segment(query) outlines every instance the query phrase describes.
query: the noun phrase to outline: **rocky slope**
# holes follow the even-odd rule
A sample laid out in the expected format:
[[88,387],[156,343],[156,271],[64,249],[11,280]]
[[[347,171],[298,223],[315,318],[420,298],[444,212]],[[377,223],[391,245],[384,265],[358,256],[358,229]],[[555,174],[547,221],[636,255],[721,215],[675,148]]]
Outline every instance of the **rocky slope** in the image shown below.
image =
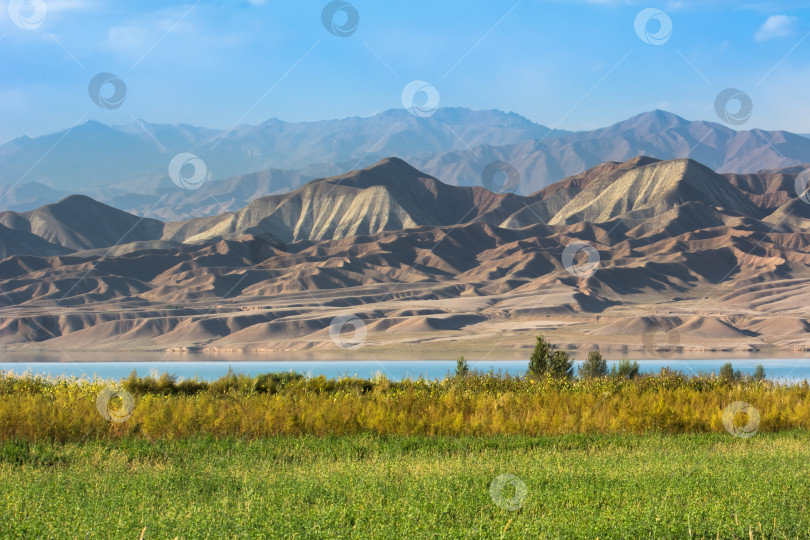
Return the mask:
[[[642,157],[621,163],[606,163],[527,196],[493,193],[482,188],[449,186],[394,157],[342,176],[316,180],[288,194],[259,198],[238,212],[174,223],[141,220],[82,196],[24,214],[1,214],[0,239],[6,254],[0,265],[0,343],[9,348],[243,350],[324,350],[362,343],[349,354],[388,354],[393,350],[448,357],[461,352],[476,357],[531,344],[533,334],[540,330],[562,346],[579,349],[598,347],[616,354],[655,356],[672,352],[806,350],[810,267],[810,215],[805,202],[787,193],[799,170],[746,176],[720,175],[692,160],[663,161]],[[584,264],[584,254],[597,257],[593,270]],[[353,340],[360,325],[366,336],[356,344]]]

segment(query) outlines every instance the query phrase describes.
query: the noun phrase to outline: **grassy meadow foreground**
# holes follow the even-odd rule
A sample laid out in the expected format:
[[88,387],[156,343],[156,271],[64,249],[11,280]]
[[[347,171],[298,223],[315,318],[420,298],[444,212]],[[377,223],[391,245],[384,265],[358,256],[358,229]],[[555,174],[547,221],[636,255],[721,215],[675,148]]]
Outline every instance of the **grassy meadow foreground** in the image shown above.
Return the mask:
[[[807,382],[788,385],[735,373],[730,367],[719,375],[690,376],[666,370],[656,375],[638,375],[630,364],[612,375],[572,377],[562,355],[544,376],[470,373],[459,360],[460,373],[442,380],[330,379],[286,373],[253,377],[231,373],[213,382],[132,376],[119,382],[81,379],[54,379],[0,373],[0,507],[0,538],[176,538],[221,537],[326,538],[560,538],[801,538],[810,535],[810,386]],[[554,368],[570,376],[554,377]]]
[[664,538],[806,538],[810,533],[810,434],[800,430],[740,439],[727,434],[679,435],[575,435],[552,437],[418,437],[357,435],[338,437],[272,437],[260,440],[197,438],[151,442],[131,438],[68,444],[8,442],[0,444],[0,536],[15,538],[139,538],[217,538]]

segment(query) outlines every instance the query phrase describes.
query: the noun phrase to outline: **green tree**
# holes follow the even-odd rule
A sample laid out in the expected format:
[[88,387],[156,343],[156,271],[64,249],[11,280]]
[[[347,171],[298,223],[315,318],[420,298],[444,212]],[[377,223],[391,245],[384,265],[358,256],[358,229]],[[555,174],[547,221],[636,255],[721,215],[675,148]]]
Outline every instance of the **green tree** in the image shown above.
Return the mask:
[[617,363],[619,364],[614,364],[611,369],[611,376],[621,378],[632,379],[639,374],[640,367],[637,361],[630,362],[628,359],[623,359]]
[[764,366],[760,364],[756,366],[755,371],[753,375],[753,379],[759,381],[764,380],[766,376],[764,368]]
[[457,359],[456,372],[456,377],[462,377],[468,375],[470,371],[469,364],[465,359],[463,355]]
[[574,363],[568,352],[560,350],[554,350],[549,358],[548,369],[549,373],[555,378],[563,378],[568,379],[572,378],[574,370]]
[[540,335],[537,335],[534,349],[530,358],[528,373],[531,376],[540,376],[548,374],[556,378],[571,378],[573,375],[573,361],[568,353],[564,351],[557,350]]
[[719,376],[727,381],[732,382],[742,379],[742,373],[738,370],[734,371],[732,364],[729,362],[722,365],[720,369]]
[[542,335],[537,335],[534,349],[531,355],[528,370],[529,375],[539,376],[544,375],[548,370],[549,358],[552,348],[550,344],[543,339]]
[[586,360],[579,368],[579,376],[583,378],[594,378],[603,377],[608,374],[607,362],[599,351],[590,351]]

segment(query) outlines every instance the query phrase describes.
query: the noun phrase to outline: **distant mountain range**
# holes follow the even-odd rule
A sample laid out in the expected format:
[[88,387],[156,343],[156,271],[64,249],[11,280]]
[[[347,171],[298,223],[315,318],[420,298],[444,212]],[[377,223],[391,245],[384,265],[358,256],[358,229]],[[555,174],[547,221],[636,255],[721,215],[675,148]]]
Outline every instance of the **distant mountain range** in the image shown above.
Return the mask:
[[[78,192],[136,214],[168,220],[180,220],[238,210],[259,196],[289,192],[312,180],[371,165],[386,156],[398,155],[424,172],[451,185],[479,186],[526,195],[606,161],[624,161],[640,155],[663,159],[691,158],[721,172],[749,173],[810,163],[810,138],[782,131],[736,131],[715,122],[692,122],[663,111],[647,112],[606,128],[583,132],[552,130],[513,113],[446,108],[429,118],[417,118],[402,110],[390,110],[371,117],[290,124],[274,119],[256,126],[239,126],[227,132],[185,125],[176,126],[139,123],[122,127],[111,127],[92,121],[65,131],[33,139],[22,137],[0,146],[0,209],[27,211]],[[180,152],[194,153],[205,161],[211,179],[196,191],[185,191],[168,178],[168,163]],[[485,179],[487,167],[496,173]],[[506,169],[514,176],[505,180]]]
[[[529,345],[540,328],[556,343],[576,350],[597,347],[620,354],[660,355],[661,349],[649,349],[647,336],[665,335],[670,348],[686,351],[807,350],[810,264],[810,207],[793,190],[799,167],[745,175],[719,174],[692,159],[661,160],[641,155],[625,162],[607,162],[526,196],[473,187],[448,185],[396,158],[387,158],[367,168],[308,183],[289,193],[260,197],[238,211],[174,222],[142,219],[79,194],[26,213],[0,212],[0,235],[5,257],[0,263],[0,343],[7,347],[221,350],[296,350],[336,348],[329,331],[337,316],[356,317],[367,328],[368,351],[410,348],[444,355]],[[597,256],[590,270],[582,256]]]
[[413,160],[413,164],[422,170],[452,183],[467,185],[480,185],[481,174],[486,164],[496,161],[508,162],[520,172],[520,193],[531,193],[565,177],[582,172],[605,161],[623,161],[642,155],[663,159],[691,158],[717,171],[731,173],[751,173],[766,169],[777,169],[810,162],[810,139],[789,132],[756,130],[736,131],[718,123],[699,121],[688,121],[671,113],[657,110],[641,114],[606,128],[497,147],[484,145],[468,150],[457,150],[433,158]]
[[[483,144],[500,145],[542,137],[566,135],[566,131],[548,129],[514,113],[445,108],[429,118],[418,118],[401,109],[387,111],[368,118],[350,118],[315,122],[289,123],[274,119],[255,126],[243,125],[224,131],[187,125],[160,125],[140,121],[128,126],[112,127],[91,121],[57,133],[35,138],[21,137],[0,146],[0,186],[5,186],[6,193],[0,207],[20,210],[31,201],[30,191],[20,187],[19,193],[7,193],[9,186],[35,182],[61,193],[85,193],[106,200],[116,197],[136,205],[145,201],[136,195],[172,195],[179,189],[168,178],[168,164],[175,155],[182,152],[193,153],[203,158],[213,181],[270,169],[300,170],[307,180],[377,161],[381,156],[396,155],[408,158]],[[302,184],[299,177],[290,178],[289,173],[267,188],[272,192],[285,191]],[[54,202],[45,199],[54,195],[46,191],[37,202]]]

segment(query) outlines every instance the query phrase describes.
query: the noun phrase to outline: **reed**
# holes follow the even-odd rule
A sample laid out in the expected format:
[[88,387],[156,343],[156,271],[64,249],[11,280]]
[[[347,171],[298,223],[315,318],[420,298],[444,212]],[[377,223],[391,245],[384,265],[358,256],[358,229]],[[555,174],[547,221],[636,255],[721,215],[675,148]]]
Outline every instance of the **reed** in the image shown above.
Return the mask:
[[[526,435],[650,433],[724,433],[723,412],[733,402],[747,402],[759,413],[758,431],[767,432],[810,428],[810,387],[807,382],[789,385],[751,378],[731,379],[714,375],[691,376],[663,369],[659,374],[628,378],[610,376],[584,379],[557,379],[550,377],[522,377],[491,373],[475,373],[438,380],[406,380],[306,377],[289,373],[252,377],[231,373],[215,382],[181,381],[167,375],[141,378],[134,375],[119,382],[82,379],[58,379],[0,373],[0,440],[53,441],[63,442],[129,437],[174,439],[202,435],[258,438],[276,435],[318,435],[370,433],[405,435],[480,435],[517,434]],[[110,400],[99,405],[106,392]],[[746,422],[744,414],[737,422]]]

